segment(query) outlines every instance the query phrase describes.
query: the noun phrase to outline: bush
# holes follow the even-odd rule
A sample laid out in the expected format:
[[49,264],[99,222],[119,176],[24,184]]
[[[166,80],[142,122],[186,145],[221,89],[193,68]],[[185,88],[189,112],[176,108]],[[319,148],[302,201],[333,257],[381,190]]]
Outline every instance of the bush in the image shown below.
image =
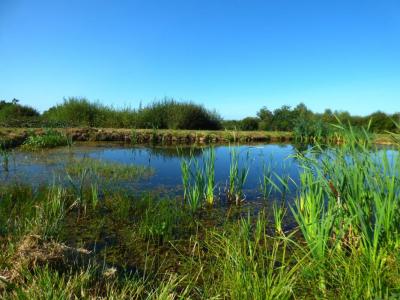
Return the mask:
[[87,99],[81,98],[70,98],[64,100],[63,104],[57,105],[51,108],[43,114],[43,120],[52,123],[56,126],[88,126],[92,127],[101,126],[106,119],[106,115],[110,120],[110,110],[104,106],[98,103],[90,103]]
[[24,150],[35,150],[45,148],[51,148],[59,146],[65,146],[69,144],[69,141],[67,137],[63,134],[57,131],[50,129],[51,130],[46,130],[44,134],[40,135],[33,133],[29,136],[22,146]]
[[0,101],[0,126],[7,127],[15,127],[20,126],[31,127],[30,124],[37,122],[39,116],[39,112],[33,108],[26,106],[18,104],[18,100],[15,99],[10,102],[3,100]]
[[187,102],[182,103],[169,99],[153,103],[144,108],[140,108],[137,110],[127,108],[119,110],[96,103],[90,102],[86,99],[82,98],[68,98],[61,104],[51,108],[43,114],[43,121],[56,126],[78,126],[101,127],[126,128],[147,128],[170,129],[219,129],[221,126],[221,119],[217,114],[206,109],[202,106]]
[[248,131],[253,131],[258,130],[259,124],[259,120],[258,118],[250,117],[245,117],[241,122],[241,130]]
[[215,130],[221,128],[221,119],[219,115],[204,108],[203,106],[188,102],[181,103],[171,99],[165,99],[161,101],[153,103],[143,109],[139,109],[137,113],[137,119],[136,128],[147,128],[170,129],[202,129]]

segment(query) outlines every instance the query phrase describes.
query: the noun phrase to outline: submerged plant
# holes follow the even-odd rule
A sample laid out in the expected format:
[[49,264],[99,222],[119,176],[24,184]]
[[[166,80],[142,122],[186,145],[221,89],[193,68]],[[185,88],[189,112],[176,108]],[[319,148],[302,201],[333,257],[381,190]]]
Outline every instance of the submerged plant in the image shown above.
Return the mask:
[[98,177],[99,179],[112,180],[135,180],[141,178],[146,178],[152,175],[155,171],[151,168],[146,166],[132,165],[128,165],[115,162],[105,161],[100,160],[87,157],[80,159],[74,159],[69,162],[65,167],[67,173],[72,176],[78,176],[86,170],[91,173],[91,175]]

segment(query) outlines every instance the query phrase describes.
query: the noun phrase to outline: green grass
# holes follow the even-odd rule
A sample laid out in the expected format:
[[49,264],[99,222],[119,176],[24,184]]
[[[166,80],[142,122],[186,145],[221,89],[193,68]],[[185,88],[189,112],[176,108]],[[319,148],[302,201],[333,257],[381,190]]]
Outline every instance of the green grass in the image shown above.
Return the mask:
[[[179,198],[161,198],[156,194],[132,195],[123,190],[115,189],[99,193],[100,186],[89,177],[86,184],[71,186],[45,186],[37,188],[22,184],[4,185],[0,186],[0,297],[6,299],[217,299],[397,299],[400,294],[400,204],[400,158],[374,148],[368,135],[362,138],[350,129],[342,129],[347,142],[338,147],[317,146],[305,154],[299,153],[296,158],[302,167],[301,181],[296,199],[289,203],[290,209],[277,203],[251,209],[250,205],[220,209],[214,208],[198,210],[194,219],[191,204],[181,202]],[[205,203],[206,173],[204,166],[192,159],[181,164],[190,184],[186,197],[190,196],[197,181],[202,188],[201,205]],[[85,214],[79,213],[78,197],[86,203]],[[285,230],[286,220],[293,220],[296,226]],[[235,157],[234,169],[240,169]],[[241,174],[235,170],[231,174]]]

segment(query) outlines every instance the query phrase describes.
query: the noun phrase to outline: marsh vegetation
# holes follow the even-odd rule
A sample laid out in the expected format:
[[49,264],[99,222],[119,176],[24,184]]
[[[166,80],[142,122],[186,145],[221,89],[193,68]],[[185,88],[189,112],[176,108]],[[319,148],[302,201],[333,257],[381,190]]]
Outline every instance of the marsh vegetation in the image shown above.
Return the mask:
[[[163,157],[161,148],[138,148],[137,160],[129,159],[130,165],[120,162],[128,154],[111,148],[66,159],[77,145],[65,149],[63,163],[57,177],[35,184],[3,178],[0,190],[0,295],[7,299],[87,299],[100,298],[109,299],[279,299],[330,298],[347,299],[396,299],[400,294],[400,231],[400,158],[397,145],[390,148],[379,148],[372,144],[369,133],[362,134],[350,128],[338,127],[338,133],[345,138],[340,146],[315,144],[280,156],[260,157],[257,146],[252,148],[240,146],[169,149]],[[171,185],[180,184],[177,191],[160,193],[154,188],[169,178],[168,174],[174,177]],[[102,185],[103,179],[119,182],[140,181],[134,192],[130,186],[116,184]],[[2,169],[2,174],[16,172],[21,165]],[[46,152],[49,166],[56,163],[50,152]],[[164,161],[165,169],[161,170],[153,161]],[[146,185],[146,177],[153,181],[154,185]]]

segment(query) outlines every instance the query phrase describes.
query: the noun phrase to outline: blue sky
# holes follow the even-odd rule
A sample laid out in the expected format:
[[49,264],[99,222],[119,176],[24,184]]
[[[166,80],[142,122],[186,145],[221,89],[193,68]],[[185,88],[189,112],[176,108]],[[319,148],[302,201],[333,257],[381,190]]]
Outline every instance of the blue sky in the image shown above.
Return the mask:
[[319,1],[277,0],[272,1],[230,0],[109,1],[93,0],[34,0],[0,0],[0,98],[10,100],[14,97],[43,111],[68,96],[80,96],[118,107],[129,105],[135,107],[166,96],[182,100],[191,100],[217,110],[224,118],[240,118],[254,114],[263,106],[274,109],[284,104],[293,106],[302,102],[315,111],[323,111],[326,107],[362,115],[381,110],[391,113],[400,109],[400,0]]

